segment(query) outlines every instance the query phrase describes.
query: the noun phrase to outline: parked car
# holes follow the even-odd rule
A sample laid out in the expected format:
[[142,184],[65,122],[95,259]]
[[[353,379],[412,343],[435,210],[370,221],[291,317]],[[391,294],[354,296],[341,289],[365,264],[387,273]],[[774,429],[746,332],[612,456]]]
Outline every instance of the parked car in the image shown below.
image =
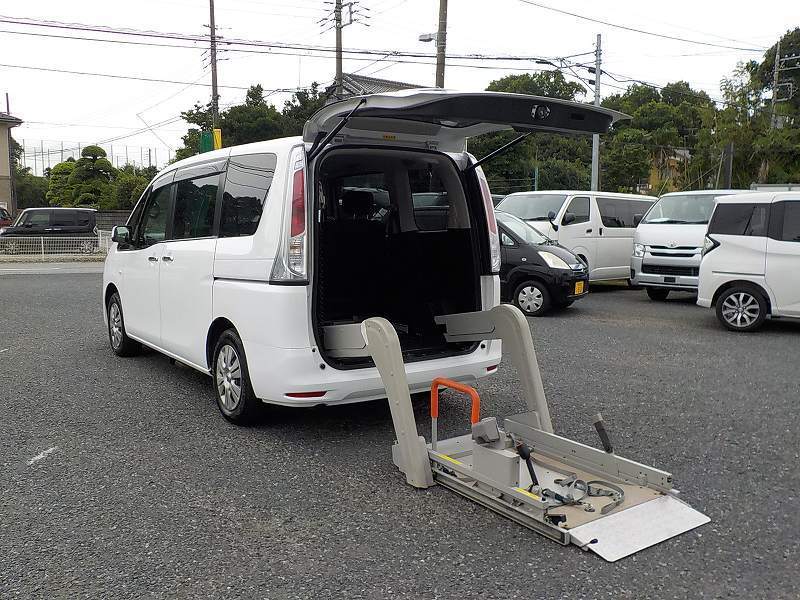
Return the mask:
[[665,301],[671,291],[697,292],[699,268],[702,254],[703,241],[709,219],[715,204],[715,198],[726,195],[746,193],[746,190],[698,190],[663,194],[644,216],[635,231],[630,275],[633,283],[638,286],[643,286],[651,300]]
[[[96,223],[96,210],[85,208],[30,208],[22,211],[12,225],[0,229],[0,249],[9,254],[36,252],[57,253],[72,252],[90,253],[95,252],[98,246]],[[34,236],[45,240],[32,240]]]
[[491,194],[493,205],[496,206],[507,196],[504,194]]
[[542,316],[552,308],[565,308],[588,293],[588,273],[585,265],[575,254],[551,240],[523,221],[507,213],[497,212],[496,216],[500,235],[502,259],[500,272],[501,300],[512,302],[528,316]]
[[11,225],[12,221],[11,215],[7,209],[3,207],[0,207],[0,227],[3,227]]
[[709,223],[699,275],[699,291],[697,304],[706,308],[715,307],[717,317],[726,328],[736,331],[752,331],[758,329],[767,317],[800,319],[800,192],[760,192],[719,198]]
[[630,257],[633,248],[634,222],[636,215],[644,215],[657,198],[631,194],[577,191],[542,191],[538,192],[519,192],[511,194],[498,204],[497,210],[509,213],[531,223],[546,236],[578,255],[588,267],[590,280],[630,279]]
[[[216,401],[224,417],[236,423],[247,421],[262,402],[294,406],[341,404],[386,397],[380,376],[363,350],[359,323],[367,317],[384,316],[398,331],[412,393],[426,391],[437,375],[469,383],[494,372],[501,357],[499,342],[447,342],[435,316],[491,308],[499,303],[500,242],[489,188],[482,170],[464,150],[467,136],[506,129],[587,132],[606,129],[621,115],[609,110],[571,102],[511,94],[408,90],[400,93],[352,98],[326,105],[306,123],[302,137],[285,138],[217,150],[173,163],[155,177],[134,209],[126,226],[115,227],[104,271],[102,300],[112,351],[121,356],[133,354],[142,343],[213,377]],[[386,191],[391,202],[390,211],[383,207]]]

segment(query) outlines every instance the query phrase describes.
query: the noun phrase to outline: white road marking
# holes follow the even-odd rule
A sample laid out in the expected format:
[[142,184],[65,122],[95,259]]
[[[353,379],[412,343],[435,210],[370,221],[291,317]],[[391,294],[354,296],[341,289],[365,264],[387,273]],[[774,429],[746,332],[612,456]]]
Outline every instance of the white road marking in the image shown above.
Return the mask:
[[54,446],[47,449],[38,454],[27,461],[27,465],[32,465],[39,461],[43,459],[50,454],[57,450],[58,446]]

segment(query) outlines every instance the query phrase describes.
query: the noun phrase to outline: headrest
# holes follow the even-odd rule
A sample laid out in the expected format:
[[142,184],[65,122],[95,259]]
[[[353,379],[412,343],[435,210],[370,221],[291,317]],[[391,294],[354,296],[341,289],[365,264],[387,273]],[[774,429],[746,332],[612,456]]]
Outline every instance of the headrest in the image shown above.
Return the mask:
[[371,192],[360,190],[346,190],[342,197],[341,209],[344,214],[356,217],[364,217],[369,216],[374,206],[373,196]]

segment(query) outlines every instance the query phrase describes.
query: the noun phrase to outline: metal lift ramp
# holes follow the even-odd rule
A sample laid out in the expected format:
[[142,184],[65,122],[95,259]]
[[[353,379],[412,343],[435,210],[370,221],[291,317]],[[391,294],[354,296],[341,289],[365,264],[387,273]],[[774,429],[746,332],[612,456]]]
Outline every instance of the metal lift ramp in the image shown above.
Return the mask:
[[[357,340],[353,326],[338,331],[342,352],[365,352],[371,355],[385,385],[396,435],[392,458],[410,485],[424,489],[438,483],[564,545],[573,543],[612,562],[711,521],[678,498],[670,473],[615,455],[599,414],[594,422],[606,450],[600,450],[554,434],[528,323],[518,308],[504,305],[485,311],[436,317],[445,327],[448,341],[502,340],[503,351],[517,369],[529,411],[505,418],[501,429],[495,417],[480,418],[480,400],[473,388],[444,379],[434,380],[431,391],[432,442],[428,443],[417,431],[398,335],[390,322],[382,318],[369,318],[360,325],[361,340]],[[472,433],[446,440],[437,440],[438,388],[448,387],[467,393],[472,399]]]

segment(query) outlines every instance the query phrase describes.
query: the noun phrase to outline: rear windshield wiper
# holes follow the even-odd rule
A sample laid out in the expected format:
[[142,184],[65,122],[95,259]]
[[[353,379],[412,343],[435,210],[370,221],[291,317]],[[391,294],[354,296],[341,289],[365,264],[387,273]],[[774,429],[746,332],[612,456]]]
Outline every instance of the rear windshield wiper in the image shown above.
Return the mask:
[[307,161],[310,163],[325,147],[346,124],[349,120],[363,104],[367,101],[366,97],[362,97],[355,107],[327,134],[321,131],[318,134],[312,146],[307,155]]

